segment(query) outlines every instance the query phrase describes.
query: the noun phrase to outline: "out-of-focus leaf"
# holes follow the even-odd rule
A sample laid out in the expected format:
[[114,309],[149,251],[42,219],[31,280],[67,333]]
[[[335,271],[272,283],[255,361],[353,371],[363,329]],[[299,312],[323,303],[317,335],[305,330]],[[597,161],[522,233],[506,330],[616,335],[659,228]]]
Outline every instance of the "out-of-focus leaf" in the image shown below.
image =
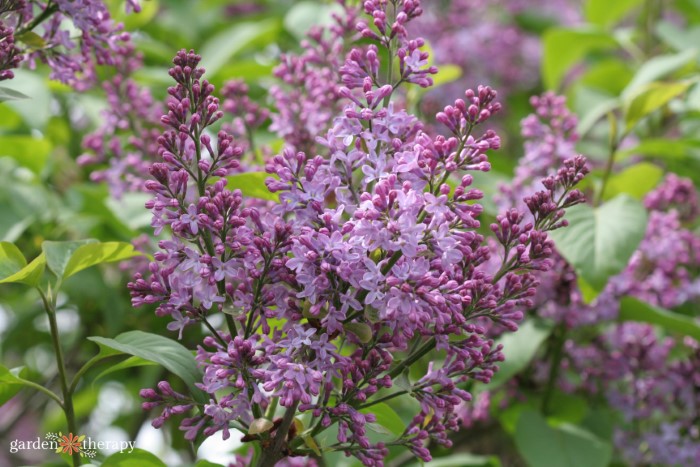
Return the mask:
[[265,19],[267,20],[248,22],[239,22],[235,24],[228,29],[216,35],[210,39],[201,47],[202,65],[209,75],[215,75],[222,66],[243,49],[254,44],[272,43],[281,29],[278,21],[274,19]]
[[602,31],[595,29],[574,29],[554,28],[547,31],[543,36],[544,55],[542,65],[542,73],[545,85],[548,89],[557,90],[563,79],[570,68],[579,61],[586,57],[590,52],[607,49],[615,47],[617,43],[614,37]]
[[27,99],[30,97],[23,93],[9,88],[4,87],[0,87],[0,102],[23,99]]
[[628,84],[632,78],[633,74],[628,64],[622,60],[615,58],[611,58],[592,65],[579,80],[579,82],[590,88],[598,89],[613,95],[618,95]]
[[9,242],[0,242],[0,277],[4,278],[17,272],[23,268],[27,263],[25,257],[15,245]]
[[271,176],[264,172],[246,172],[225,177],[227,178],[228,183],[227,187],[232,190],[239,189],[244,196],[261,199],[275,201],[279,201],[279,194],[270,192],[265,184],[265,180]]
[[664,172],[661,168],[654,164],[646,162],[641,162],[625,169],[621,172],[610,177],[605,194],[605,200],[611,199],[621,194],[626,194],[636,199],[640,200],[650,191],[656,186],[663,176]]
[[312,1],[295,2],[284,17],[284,28],[299,39],[303,39],[313,26],[328,26],[333,24],[332,13],[342,13],[342,7],[336,3],[326,4],[322,4]]
[[673,99],[684,93],[691,85],[691,82],[662,83],[656,82],[648,85],[644,91],[632,98],[626,110],[625,116],[626,124],[626,130],[629,131],[643,118],[667,104]]
[[101,465],[104,467],[166,467],[166,464],[155,455],[142,449],[134,448],[132,452],[127,451],[114,453],[105,459]]
[[274,423],[268,419],[260,417],[254,420],[250,424],[248,432],[249,435],[253,435],[263,433],[269,431],[274,425]]
[[577,132],[581,135],[586,135],[601,118],[610,112],[618,108],[622,104],[618,98],[610,98],[605,100],[604,100],[593,106],[582,116],[577,126]]
[[688,156],[689,149],[692,145],[691,141],[681,140],[673,140],[665,138],[651,138],[641,140],[637,146],[621,151],[617,152],[616,160],[619,161],[624,159],[631,155],[640,155],[665,159],[682,159]]
[[518,450],[528,464],[533,467],[605,467],[609,464],[612,454],[612,448],[610,444],[599,439],[595,436],[579,427],[568,424],[562,424],[556,427],[551,427],[541,415],[533,411],[526,411],[521,416],[518,422],[515,435],[515,442]]
[[6,105],[19,113],[27,125],[33,128],[43,129],[51,116],[51,94],[48,88],[47,83],[39,74],[28,70],[20,69],[13,70],[15,78],[9,81],[3,82],[3,87],[22,93],[30,98],[24,99],[7,101]]
[[694,49],[690,49],[674,54],[656,56],[647,61],[639,68],[631,82],[627,86],[622,93],[622,97],[626,99],[630,97],[640,90],[643,86],[667,76],[683,67],[698,57],[698,50]]
[[[429,462],[422,464],[426,467],[500,467],[502,464],[497,456],[487,456],[464,453],[457,453],[443,457],[437,458]],[[414,466],[418,466],[420,464],[411,464]]]
[[104,346],[160,364],[185,382],[194,398],[200,402],[206,403],[210,398],[194,384],[201,381],[202,375],[192,354],[181,344],[171,339],[155,334],[139,331],[131,331],[121,334],[113,339],[95,336],[87,338],[100,346]]
[[48,140],[35,138],[30,136],[18,135],[2,135],[0,138],[0,157],[5,156],[14,158],[20,165],[28,168],[38,174],[42,171],[51,152],[52,146]]
[[659,325],[668,331],[685,335],[692,337],[697,340],[700,340],[700,326],[695,319],[690,317],[657,307],[631,297],[623,297],[620,304],[619,320],[626,321],[636,321]]
[[659,21],[656,25],[656,33],[660,39],[675,50],[680,51],[697,48],[697,46],[700,42],[700,26],[692,26],[680,28],[675,24],[669,21]]
[[626,267],[631,256],[645,235],[647,222],[647,214],[640,202],[625,195],[621,195],[596,208],[583,204],[568,209],[566,215],[570,225],[565,229],[558,229],[550,233],[557,249],[568,262],[573,265],[577,273],[596,290],[600,291],[604,288],[609,277],[620,272]]
[[491,381],[485,388],[493,389],[502,384],[524,369],[531,362],[539,348],[552,331],[552,325],[544,321],[536,319],[529,319],[522,324],[517,332],[513,333],[506,333],[499,338],[497,343],[503,345],[503,353],[506,359],[499,365],[499,369],[494,375]]
[[590,22],[605,27],[610,26],[616,23],[626,15],[629,11],[643,3],[643,0],[616,0],[611,2],[606,0],[587,0],[584,6],[584,11],[586,19]]

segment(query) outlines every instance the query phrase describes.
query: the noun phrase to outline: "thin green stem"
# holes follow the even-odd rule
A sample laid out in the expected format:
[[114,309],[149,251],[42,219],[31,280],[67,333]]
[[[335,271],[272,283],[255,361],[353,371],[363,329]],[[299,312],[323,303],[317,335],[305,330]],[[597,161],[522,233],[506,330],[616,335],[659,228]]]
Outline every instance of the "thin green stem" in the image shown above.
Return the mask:
[[542,402],[542,411],[544,415],[548,415],[551,410],[551,402],[554,393],[559,372],[563,358],[563,349],[566,339],[567,330],[564,324],[559,324],[554,330],[552,337],[552,356],[547,383],[544,396]]
[[[72,395],[69,387],[63,351],[60,344],[59,333],[56,318],[56,310],[54,305],[47,297],[42,290],[37,287],[41,296],[49,321],[52,341],[59,373],[59,379],[63,396],[63,408],[66,418],[68,427],[68,431],[74,435],[78,433],[73,404]],[[72,458],[74,467],[81,465],[81,460],[79,452],[72,452]]]
[[28,380],[22,378],[16,377],[24,386],[30,387],[45,394],[58,403],[63,410],[64,406],[63,403],[59,396],[52,391],[38,384]]

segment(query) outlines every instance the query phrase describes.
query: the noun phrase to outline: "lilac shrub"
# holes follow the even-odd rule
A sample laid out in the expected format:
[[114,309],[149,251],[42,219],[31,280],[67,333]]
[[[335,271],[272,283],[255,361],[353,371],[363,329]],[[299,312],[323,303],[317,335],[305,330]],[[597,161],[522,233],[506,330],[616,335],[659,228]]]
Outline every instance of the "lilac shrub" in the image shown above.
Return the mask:
[[[698,193],[690,180],[669,173],[658,187],[646,195],[643,201],[649,213],[649,223],[644,237],[624,270],[610,279],[605,289],[589,305],[585,302],[573,267],[554,251],[552,257],[553,267],[538,277],[543,283],[534,299],[533,314],[556,321],[568,333],[561,362],[553,362],[548,356],[533,363],[535,384],[546,386],[554,365],[562,365],[555,383],[562,391],[596,395],[621,414],[622,422],[615,429],[615,445],[622,458],[633,465],[694,465],[700,461],[700,436],[697,429],[700,388],[700,365],[697,342],[688,337],[681,343],[669,337],[660,338],[650,324],[616,322],[622,297],[633,297],[655,306],[670,308],[700,301],[700,236],[690,229],[700,215]],[[502,208],[521,205],[517,199],[533,191],[535,180],[551,171],[572,150],[577,137],[575,133],[576,117],[567,110],[564,98],[548,93],[530,100],[536,111],[521,122],[526,151],[515,174],[514,183],[502,187],[496,203]],[[489,412],[475,408],[462,411],[462,423],[468,427],[489,419]],[[501,408],[511,400],[528,398],[514,379],[506,384],[509,397],[501,403]],[[603,331],[591,340],[590,333],[592,326],[602,327]],[[494,396],[487,391],[480,394],[486,404]]]
[[[314,437],[334,425],[337,438],[322,447],[355,456],[365,465],[382,465],[390,447],[402,445],[422,460],[431,460],[428,440],[450,447],[448,432],[459,428],[458,407],[472,399],[462,384],[471,380],[488,382],[504,357],[479,321],[485,319],[514,332],[525,308],[530,307],[538,283],[535,273],[550,268],[553,245],[546,232],[566,225],[563,209],[585,201],[575,186],[589,172],[581,155],[565,160],[558,171],[542,180],[543,189],[525,197],[522,209],[508,209],[490,226],[501,249],[494,256],[479,231],[482,192],[472,186],[470,171],[489,171],[488,151],[498,149],[501,140],[492,130],[481,130],[485,122],[501,108],[491,87],[480,86],[435,115],[451,136],[431,136],[423,130],[425,124],[402,108],[394,93],[402,85],[430,86],[437,68],[428,66],[422,39],[409,37],[406,25],[422,13],[420,2],[408,0],[394,2],[366,1],[363,9],[372,21],[358,20],[355,27],[370,44],[351,49],[339,70],[342,85],[333,92],[344,108],[336,113],[328,130],[320,133],[310,120],[284,121],[286,102],[279,102],[275,121],[300,125],[309,133],[266,163],[268,189],[280,197],[272,207],[245,199],[239,190],[228,188],[227,176],[239,170],[243,147],[229,133],[214,126],[224,115],[195,53],[179,51],[169,74],[177,84],[168,89],[167,113],[161,120],[167,129],[158,139],[159,161],[151,165],[148,183],[155,233],[165,235],[145,275],[137,274],[129,286],[134,306],[157,304],[156,314],[173,318],[168,328],[181,336],[191,325],[203,325],[211,333],[197,349],[197,359],[205,375],[199,386],[210,398],[203,405],[163,384],[143,391],[144,408],[163,410],[153,423],[157,428],[173,415],[186,414],[179,427],[188,441],[220,432],[226,440],[233,429],[246,434],[242,440],[264,446],[256,465],[272,465],[290,456],[309,456],[319,447]],[[418,402],[416,413],[402,434],[379,441],[367,432],[377,420],[372,406],[407,394]],[[428,372],[413,382],[406,371],[419,361],[428,361]],[[295,417],[306,414],[308,428],[299,434]],[[222,312],[226,328],[218,329],[209,320]],[[310,116],[311,106],[288,114]],[[388,63],[382,63],[380,49],[388,54]],[[302,151],[312,144],[316,152]]]
[[[97,67],[101,65],[116,66],[121,62],[123,56],[129,54],[133,47],[130,42],[130,35],[123,30],[123,25],[113,21],[105,3],[100,0],[56,0],[45,2],[30,0],[1,0],[0,6],[0,80],[14,77],[8,69],[17,67],[21,61],[26,61],[30,68],[34,68],[38,62],[46,63],[51,69],[50,78],[66,83],[80,92],[97,83]],[[136,0],[127,0],[126,5],[127,11],[139,12],[141,8]],[[73,36],[76,29],[79,33],[78,37]]]

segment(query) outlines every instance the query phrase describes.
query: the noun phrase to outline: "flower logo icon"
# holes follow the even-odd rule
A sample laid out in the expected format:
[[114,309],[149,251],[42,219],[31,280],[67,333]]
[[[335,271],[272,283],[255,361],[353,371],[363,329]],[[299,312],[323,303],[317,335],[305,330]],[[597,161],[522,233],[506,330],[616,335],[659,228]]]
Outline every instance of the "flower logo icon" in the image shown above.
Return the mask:
[[71,455],[74,453],[79,453],[81,450],[81,444],[85,437],[85,435],[78,436],[68,432],[68,435],[63,435],[60,439],[58,444],[59,446],[57,450],[58,453],[63,453]]

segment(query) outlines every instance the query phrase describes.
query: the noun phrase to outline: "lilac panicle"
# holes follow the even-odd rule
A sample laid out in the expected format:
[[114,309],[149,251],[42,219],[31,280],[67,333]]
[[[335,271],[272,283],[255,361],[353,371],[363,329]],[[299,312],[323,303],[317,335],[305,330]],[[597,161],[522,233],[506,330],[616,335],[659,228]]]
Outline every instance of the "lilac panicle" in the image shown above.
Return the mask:
[[[189,325],[202,324],[210,333],[196,354],[205,376],[199,387],[211,397],[180,423],[187,439],[219,432],[227,439],[231,428],[244,432],[275,402],[284,413],[266,433],[247,433],[243,441],[280,440],[283,450],[263,452],[263,462],[275,462],[289,455],[305,454],[304,440],[287,427],[295,413],[309,413],[309,436],[315,436],[333,424],[338,426],[336,449],[357,457],[363,464],[382,466],[390,445],[403,445],[424,461],[430,460],[428,440],[449,446],[448,431],[458,429],[460,408],[472,398],[463,385],[472,380],[489,382],[504,356],[480,322],[487,321],[514,332],[537,289],[536,273],[549,267],[553,248],[546,232],[564,226],[563,209],[584,200],[574,187],[587,172],[584,157],[567,159],[561,169],[543,180],[544,190],[530,194],[519,210],[507,211],[491,226],[501,247],[494,255],[478,230],[482,207],[474,202],[483,197],[469,171],[490,171],[487,153],[500,147],[498,134],[482,127],[501,109],[496,92],[486,85],[470,90],[436,117],[451,132],[451,137],[428,135],[423,122],[403,109],[394,92],[402,85],[428,86],[435,69],[427,67],[421,39],[408,36],[407,23],[421,14],[420,2],[405,0],[389,13],[386,2],[364,2],[364,10],[373,23],[357,22],[349,11],[350,24],[373,44],[352,48],[336,79],[331,124],[315,128],[305,140],[292,141],[266,164],[268,190],[279,194],[279,203],[256,205],[228,188],[225,176],[239,169],[243,148],[224,130],[212,139],[209,126],[224,116],[194,52],[179,52],[169,73],[177,85],[168,89],[167,113],[161,120],[167,129],[158,140],[160,161],[152,164],[146,188],[154,197],[146,206],[153,211],[153,229],[165,236],[147,274],[137,274],[129,285],[134,305],[154,304],[158,315],[172,317],[168,328],[182,336]],[[425,378],[406,382],[406,391],[420,402],[420,409],[401,437],[373,443],[367,433],[376,419],[370,408],[390,392],[410,365],[436,351],[438,355]],[[249,116],[256,113],[236,83],[229,86],[229,107]],[[399,65],[399,76],[385,76],[378,47],[388,48]],[[208,317],[223,312],[226,330],[214,328]],[[279,108],[272,125],[298,111]],[[309,72],[319,71],[308,61],[291,59]],[[324,41],[319,34],[308,57],[315,56]],[[348,30],[339,18],[336,38]]]

